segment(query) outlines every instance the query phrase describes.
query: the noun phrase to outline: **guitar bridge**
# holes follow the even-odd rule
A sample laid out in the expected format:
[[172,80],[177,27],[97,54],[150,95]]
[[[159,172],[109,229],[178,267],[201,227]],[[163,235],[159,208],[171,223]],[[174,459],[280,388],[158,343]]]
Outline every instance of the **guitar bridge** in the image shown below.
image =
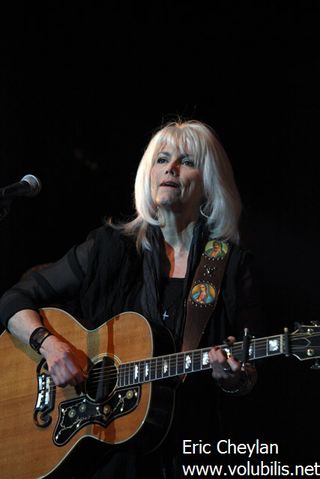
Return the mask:
[[44,359],[38,364],[37,370],[37,398],[34,410],[33,418],[35,423],[38,427],[47,427],[51,423],[52,419],[49,413],[53,410],[54,404],[55,391],[55,387],[49,374],[46,368],[46,363]]

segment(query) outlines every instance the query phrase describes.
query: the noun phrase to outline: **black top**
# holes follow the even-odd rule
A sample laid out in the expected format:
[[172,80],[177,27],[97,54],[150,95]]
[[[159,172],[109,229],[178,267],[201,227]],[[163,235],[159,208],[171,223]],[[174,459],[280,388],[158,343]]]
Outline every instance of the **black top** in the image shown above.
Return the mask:
[[[173,290],[166,290],[166,268],[161,257],[163,237],[159,228],[150,228],[149,234],[152,250],[139,254],[132,239],[125,236],[118,230],[110,226],[103,226],[92,232],[84,243],[74,246],[63,258],[39,271],[32,272],[5,293],[0,300],[0,318],[5,327],[10,317],[21,309],[36,309],[51,305],[76,305],[81,314],[84,324],[89,328],[94,328],[119,313],[131,310],[141,313],[151,322],[163,324],[163,303],[163,299],[167,301],[167,295],[177,295],[177,308],[175,312],[175,325],[169,324],[178,342],[182,340],[184,311],[183,304],[191,285],[194,273],[207,238],[201,226],[196,229],[190,253],[186,278],[177,282]],[[256,320],[258,301],[252,278],[252,259],[251,254],[234,245],[231,250],[214,316],[214,321],[209,321],[206,334],[203,339],[205,345],[221,343],[229,334],[241,337],[244,325],[248,327],[256,337],[260,335],[260,322]]]
[[182,319],[179,313],[179,304],[183,295],[183,288],[184,278],[169,278],[167,277],[162,279],[161,312],[163,324],[175,335],[175,332],[180,330],[182,326],[178,322]]
[[[71,313],[80,310],[86,328],[94,328],[123,311],[135,311],[144,315],[151,323],[164,324],[173,332],[177,344],[181,343],[185,316],[184,305],[195,271],[208,236],[203,224],[199,223],[195,229],[189,256],[186,279],[168,279],[168,266],[163,258],[164,244],[160,228],[150,227],[148,233],[151,249],[140,254],[136,249],[134,240],[123,235],[120,230],[109,226],[103,226],[92,232],[84,243],[75,246],[59,261],[28,275],[4,294],[0,301],[0,317],[5,327],[11,315],[22,309],[37,309],[47,306],[58,305],[66,309],[71,306]],[[260,336],[260,323],[257,319],[258,304],[252,276],[252,256],[237,246],[233,245],[230,252],[217,304],[212,317],[208,323],[201,346],[221,344],[228,335],[242,336],[243,327],[247,326],[254,335]],[[181,450],[181,442],[183,438],[199,440],[199,430],[202,440],[211,440],[218,435],[217,428],[220,423],[217,405],[219,390],[209,371],[198,374],[190,374],[179,389],[176,402],[177,406],[171,434],[163,446],[167,459]],[[102,477],[119,477],[119,464],[127,464],[130,477],[134,477],[132,467],[136,460],[127,456],[117,462],[114,476],[109,466]],[[137,477],[145,477],[147,463],[154,475],[155,465],[161,454],[161,447],[157,457],[151,455],[137,468]]]

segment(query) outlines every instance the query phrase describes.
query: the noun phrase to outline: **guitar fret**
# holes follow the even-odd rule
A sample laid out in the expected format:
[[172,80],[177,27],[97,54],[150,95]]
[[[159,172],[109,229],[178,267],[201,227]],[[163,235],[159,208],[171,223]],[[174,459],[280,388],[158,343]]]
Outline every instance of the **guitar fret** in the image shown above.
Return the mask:
[[127,386],[129,383],[129,382],[128,365],[126,364],[124,365],[123,374],[123,386]]
[[135,384],[134,383],[135,366],[135,363],[130,363],[129,366],[129,385]]
[[285,352],[285,336],[286,335],[282,334],[280,336],[280,350],[282,354]]
[[122,387],[123,379],[123,370],[121,366],[118,369],[118,386],[121,387]]
[[175,354],[170,357],[169,368],[170,373],[170,377],[178,375],[177,374],[177,355]]
[[253,359],[258,359],[264,357],[266,357],[268,354],[268,348],[267,341],[263,338],[261,339],[255,339],[254,342],[255,343],[254,350],[254,354],[252,358]]
[[202,354],[197,351],[196,350],[193,354],[193,371],[200,371],[202,368]]
[[193,370],[192,367],[192,354],[189,353],[185,353],[184,356],[184,372],[191,372]]
[[162,358],[160,357],[156,359],[156,378],[158,379],[162,379]]
[[[124,364],[119,367],[118,380],[120,387],[147,382],[187,374],[193,372],[209,369],[211,367],[208,355],[210,348],[196,350],[177,353]],[[248,359],[252,360],[264,357],[279,355],[283,353],[283,334],[275,336],[257,339],[251,338],[248,351]],[[236,342],[232,346],[220,345],[228,354],[232,354],[236,357],[241,358],[243,354],[243,342]]]
[[202,350],[201,353],[201,370],[206,369],[211,366],[210,365],[209,359],[208,350]]
[[155,379],[156,377],[156,359],[152,359],[150,362],[150,379],[151,381]]
[[155,363],[154,359],[151,359],[149,363],[149,379],[151,382],[154,378],[155,371],[155,367],[154,363]]
[[122,387],[124,386],[124,377],[125,379],[124,372],[124,368],[125,367],[121,366],[119,368],[119,386]]
[[125,386],[127,382],[127,370],[126,365],[122,365],[124,366],[121,366],[122,372],[122,380],[121,382],[122,386]]
[[124,365],[123,372],[123,386],[126,386],[128,382],[128,376],[127,369],[127,365]]
[[143,361],[139,361],[138,365],[139,377],[139,383],[143,383],[144,377],[144,363]]
[[137,363],[133,363],[133,382],[134,384],[139,382],[139,368]]
[[169,357],[167,356],[163,358],[162,363],[162,373],[164,378],[169,376]]
[[179,353],[177,356],[177,373],[178,375],[182,375],[184,372],[184,357],[183,353]]
[[143,378],[144,376],[144,381],[148,381],[150,376],[150,361],[145,361],[144,364],[144,371]]
[[249,347],[248,356],[249,359],[251,359],[255,357],[255,350],[256,342],[254,338],[251,341],[251,343]]
[[123,370],[123,383],[122,381],[123,386],[126,386],[128,382],[128,374],[127,369],[128,371],[127,364],[123,364],[122,366]]

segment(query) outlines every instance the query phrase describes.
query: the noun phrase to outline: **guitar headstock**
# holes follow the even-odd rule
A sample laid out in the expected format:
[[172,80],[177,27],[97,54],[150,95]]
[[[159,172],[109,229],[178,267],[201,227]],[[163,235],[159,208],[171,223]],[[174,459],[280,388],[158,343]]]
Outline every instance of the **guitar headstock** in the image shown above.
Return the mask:
[[[307,325],[298,325],[296,330],[290,334],[290,353],[296,357],[301,360],[309,360],[314,359],[316,360],[320,358],[320,324],[315,322]],[[320,365],[318,361],[316,361],[314,366],[311,367],[314,369],[320,369]]]

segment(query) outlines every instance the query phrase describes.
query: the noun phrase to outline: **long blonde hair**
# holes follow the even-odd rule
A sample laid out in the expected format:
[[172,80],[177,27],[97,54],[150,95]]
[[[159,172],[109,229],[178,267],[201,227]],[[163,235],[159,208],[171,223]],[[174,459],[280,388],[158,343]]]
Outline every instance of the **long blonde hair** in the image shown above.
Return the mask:
[[137,249],[151,249],[145,234],[149,225],[159,225],[156,206],[151,196],[151,169],[155,162],[158,154],[165,145],[170,144],[177,145],[182,152],[187,152],[193,156],[196,166],[202,171],[205,200],[199,212],[205,219],[212,238],[239,242],[238,223],[241,212],[241,199],[235,182],[232,168],[228,157],[215,132],[207,125],[198,121],[190,120],[181,122],[170,122],[157,131],[151,139],[143,155],[138,168],[135,181],[135,200],[136,216],[134,220],[121,226],[125,233],[131,235],[136,235]]

